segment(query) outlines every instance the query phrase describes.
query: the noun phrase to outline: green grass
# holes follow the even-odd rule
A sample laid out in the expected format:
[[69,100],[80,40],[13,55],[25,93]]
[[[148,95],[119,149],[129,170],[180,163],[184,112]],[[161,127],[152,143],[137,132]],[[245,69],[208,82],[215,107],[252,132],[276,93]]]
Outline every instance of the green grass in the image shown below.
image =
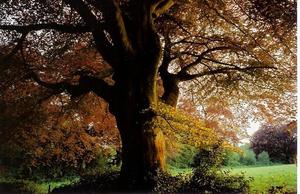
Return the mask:
[[[253,181],[250,184],[250,193],[268,193],[268,189],[272,187],[280,186],[284,186],[285,191],[291,192],[295,192],[297,187],[297,170],[296,165],[280,165],[257,167],[251,167],[247,166],[241,167],[235,167],[230,169],[231,173],[235,174],[243,172],[246,177],[253,177]],[[44,194],[48,192],[49,184],[51,189],[58,188],[64,185],[69,185],[73,182],[80,180],[78,178],[73,180],[67,179],[59,181],[43,182],[38,183],[28,180],[20,180],[0,178],[0,184],[3,183],[23,185],[27,190],[31,190],[35,193]],[[181,169],[169,166],[169,172],[173,175],[184,174],[188,174],[192,172],[192,168]],[[227,170],[229,168],[224,168]]]
[[192,168],[179,168],[172,166],[168,165],[167,167],[167,171],[173,176],[177,176],[177,175],[181,174],[185,175],[183,174],[188,174],[192,173]]
[[293,192],[295,192],[297,187],[297,170],[296,165],[292,164],[290,165],[278,165],[274,166],[254,167],[244,167],[234,168],[231,170],[233,174],[238,173],[244,172],[247,177],[253,177],[254,180],[252,181],[250,185],[250,189],[251,193],[267,193],[268,189],[270,189],[270,187],[283,186],[286,191]]

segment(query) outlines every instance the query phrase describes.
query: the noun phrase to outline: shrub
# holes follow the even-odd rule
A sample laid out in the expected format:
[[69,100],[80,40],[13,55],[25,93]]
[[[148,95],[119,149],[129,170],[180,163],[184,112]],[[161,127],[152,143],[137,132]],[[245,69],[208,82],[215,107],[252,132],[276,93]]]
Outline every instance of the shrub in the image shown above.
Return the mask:
[[[162,172],[158,172],[158,175],[155,179],[155,184],[152,190],[140,190],[144,193],[152,192],[157,193],[189,193],[193,192],[206,193],[247,193],[249,186],[249,179],[245,179],[244,175],[236,175],[232,176],[226,171],[217,170],[217,168],[208,169],[203,166],[196,169],[192,175],[179,175],[174,177],[167,173]],[[88,194],[104,192],[126,192],[130,191],[123,188],[119,178],[120,177],[118,172],[111,172],[96,176],[86,176],[81,178],[80,182],[78,182],[68,186],[56,189],[51,192],[56,194],[61,193],[80,193],[80,192]]]
[[252,179],[246,179],[244,175],[243,174],[237,175],[231,175],[230,176],[229,171],[225,171],[212,167],[214,168],[208,168],[204,166],[199,166],[201,167],[196,168],[191,177],[183,186],[181,191],[183,192],[212,193],[247,193],[249,189],[249,184],[251,180]]
[[224,149],[220,144],[216,144],[210,147],[205,147],[201,148],[194,158],[194,163],[193,161],[192,167],[196,167],[196,168],[200,166],[204,166],[208,168],[219,166],[221,165],[224,159],[225,153],[224,154]]
[[256,159],[255,154],[253,150],[249,148],[249,145],[247,144],[243,145],[241,147],[242,151],[243,149],[243,153],[242,155],[231,151],[226,153],[224,158],[223,165],[228,166],[251,165],[271,165],[272,163],[270,160],[269,155],[267,152],[263,152],[258,155]]
[[[195,168],[192,175],[187,180],[183,185],[180,192],[188,192],[211,193],[246,193],[249,189],[249,184],[251,180],[245,178],[244,174],[236,175],[230,175],[229,171],[225,171],[221,169],[221,164],[224,163],[225,156],[225,152],[223,147],[217,144],[212,147],[206,148],[202,148],[196,156],[193,164]],[[255,160],[255,154],[254,157]]]
[[161,172],[159,172],[157,178],[155,186],[153,190],[156,193],[177,193],[181,190],[182,186],[185,182],[185,176],[179,175],[174,177],[167,173]]
[[115,164],[114,161],[114,160],[117,156],[116,148],[115,150],[113,147],[109,147],[105,152],[99,152],[95,159],[89,164],[85,166],[81,172],[80,173],[81,176],[90,175],[99,175],[113,171],[117,171],[119,168],[119,164]]
[[173,177],[168,174],[164,173],[159,173],[159,174],[156,186],[154,189],[154,192],[159,193],[247,193],[249,189],[249,184],[252,179],[248,178],[248,180],[243,174],[235,175],[231,175],[228,171],[224,171],[218,168],[214,167],[209,167],[206,165],[202,165],[193,170],[193,174],[189,175],[180,175]]

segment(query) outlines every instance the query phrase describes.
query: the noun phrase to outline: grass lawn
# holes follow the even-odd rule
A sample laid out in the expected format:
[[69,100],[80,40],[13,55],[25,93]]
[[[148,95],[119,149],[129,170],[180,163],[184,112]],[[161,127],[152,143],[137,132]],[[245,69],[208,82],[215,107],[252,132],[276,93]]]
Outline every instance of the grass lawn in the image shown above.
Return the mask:
[[285,186],[286,190],[290,192],[295,192],[297,187],[297,170],[296,165],[290,164],[292,165],[278,165],[274,166],[254,167],[245,167],[235,168],[231,169],[232,173],[237,173],[244,172],[246,176],[251,177],[255,179],[251,182],[250,187],[251,193],[267,193],[268,189],[272,186],[276,187],[277,186]]
[[[247,177],[253,177],[253,180],[250,184],[250,193],[268,193],[268,189],[272,187],[281,186],[285,186],[283,191],[288,192],[296,192],[297,184],[297,171],[296,165],[291,165],[280,165],[257,167],[235,167],[230,169],[231,173],[235,174],[243,172]],[[27,191],[31,191],[34,193],[44,194],[47,193],[50,184],[50,190],[66,185],[79,181],[79,179],[69,180],[68,179],[60,181],[47,182],[37,183],[32,181],[26,180],[15,180],[5,179],[0,177],[0,192],[1,190],[1,184],[18,185],[25,187]],[[184,174],[188,174],[192,172],[192,168],[182,169],[176,168],[168,168],[172,175]],[[227,170],[230,168],[224,168]]]

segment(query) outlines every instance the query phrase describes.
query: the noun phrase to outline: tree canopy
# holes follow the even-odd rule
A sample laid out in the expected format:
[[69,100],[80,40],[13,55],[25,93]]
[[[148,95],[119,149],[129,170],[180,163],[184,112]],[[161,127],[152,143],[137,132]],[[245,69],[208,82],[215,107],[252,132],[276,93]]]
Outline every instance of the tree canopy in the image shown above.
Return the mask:
[[[198,107],[202,106],[202,112],[212,126],[216,128],[215,122],[224,122],[218,127],[231,129],[243,125],[241,121],[251,117],[254,113],[264,119],[276,121],[295,116],[295,108],[291,104],[295,103],[296,55],[295,35],[296,31],[296,2],[288,0],[281,1],[269,0],[263,3],[256,0],[205,0],[201,1],[171,0],[102,0],[57,0],[53,1],[35,0],[26,1],[6,0],[0,2],[0,77],[2,81],[0,87],[1,106],[10,110],[9,97],[24,103],[26,98],[33,99],[31,106],[53,96],[66,95],[70,101],[77,101],[91,92],[108,103],[110,113],[115,116],[122,143],[122,164],[121,175],[127,185],[148,185],[153,182],[158,170],[163,170],[165,142],[162,127],[155,122],[160,118],[160,101],[173,107],[169,107],[169,112],[175,111],[180,96],[192,102]],[[234,114],[241,112],[239,122],[232,122],[230,111]],[[231,111],[221,108],[225,105],[231,107]],[[162,93],[160,97],[158,90]]]

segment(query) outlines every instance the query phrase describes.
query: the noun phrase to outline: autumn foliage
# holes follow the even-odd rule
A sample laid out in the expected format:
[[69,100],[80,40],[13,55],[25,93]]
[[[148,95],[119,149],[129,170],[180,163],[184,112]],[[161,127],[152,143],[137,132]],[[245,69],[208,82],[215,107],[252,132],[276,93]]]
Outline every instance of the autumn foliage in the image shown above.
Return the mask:
[[[24,176],[30,176],[38,174],[47,178],[59,177],[72,174],[80,174],[92,171],[96,172],[100,169],[97,166],[98,157],[111,157],[111,150],[120,149],[120,142],[114,118],[108,111],[108,107],[106,103],[92,94],[88,94],[71,103],[68,94],[63,94],[51,97],[45,100],[40,104],[30,107],[30,101],[34,100],[31,96],[24,102],[18,102],[23,96],[17,96],[15,92],[13,97],[2,102],[3,107],[9,107],[14,106],[14,109],[3,109],[0,119],[11,118],[5,122],[13,122],[10,126],[2,122],[2,127],[6,128],[1,135],[1,142],[3,142],[0,150],[2,164],[10,168],[18,169],[18,174]],[[37,87],[28,82],[26,87]],[[20,88],[15,88],[16,92],[20,92]]]

